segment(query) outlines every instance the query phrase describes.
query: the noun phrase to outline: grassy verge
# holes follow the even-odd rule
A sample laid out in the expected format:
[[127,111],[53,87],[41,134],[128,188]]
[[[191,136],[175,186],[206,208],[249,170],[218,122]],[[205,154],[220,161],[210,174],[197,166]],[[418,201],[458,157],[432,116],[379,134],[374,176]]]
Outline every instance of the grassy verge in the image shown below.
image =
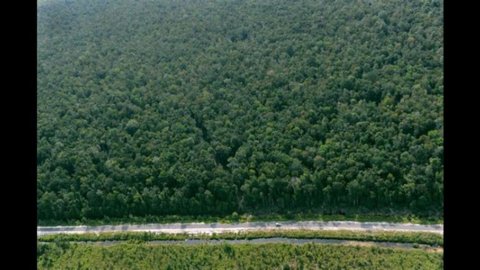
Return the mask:
[[117,218],[89,219],[60,221],[58,220],[38,220],[38,226],[74,225],[106,225],[129,224],[162,223],[175,223],[180,222],[187,223],[191,222],[220,223],[250,222],[257,221],[282,221],[293,220],[300,221],[304,220],[325,221],[348,221],[371,222],[385,222],[406,223],[429,224],[443,224],[443,217],[439,216],[419,216],[408,214],[389,215],[385,214],[362,214],[330,215],[310,213],[273,214],[260,214],[256,215],[250,214],[239,215],[234,212],[232,215],[224,216],[182,216],[176,215],[139,217]]
[[38,241],[45,242],[72,241],[122,241],[133,240],[144,241],[167,240],[204,239],[212,239],[216,240],[223,239],[227,240],[236,239],[274,238],[275,237],[305,239],[337,239],[363,241],[388,242],[405,243],[424,244],[436,246],[443,246],[443,236],[438,234],[418,232],[364,232],[343,230],[335,231],[301,230],[260,230],[256,231],[250,231],[234,233],[230,232],[210,235],[204,234],[191,235],[187,234],[143,233],[138,232],[104,233],[96,234],[92,233],[82,234],[60,234],[41,236]]
[[124,243],[107,247],[76,244],[59,245],[53,243],[38,245],[37,260],[38,269],[443,269],[443,253],[426,252],[422,250],[407,250],[386,248],[342,246],[308,244],[304,245],[274,244],[268,244],[254,245],[248,244],[228,245],[230,244],[189,246],[173,245],[149,245],[145,243]]

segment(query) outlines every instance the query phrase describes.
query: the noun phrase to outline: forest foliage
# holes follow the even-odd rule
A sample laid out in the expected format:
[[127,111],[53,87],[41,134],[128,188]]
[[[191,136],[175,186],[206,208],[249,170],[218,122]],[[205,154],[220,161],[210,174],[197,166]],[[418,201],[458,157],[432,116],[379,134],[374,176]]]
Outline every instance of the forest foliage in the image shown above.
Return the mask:
[[328,213],[341,211],[368,212],[401,212],[430,215],[443,212],[443,1],[309,0],[198,0],[168,1],[93,0],[53,1],[38,6],[38,106],[37,189],[38,219],[43,220],[68,220],[114,218],[153,215],[228,215],[234,212],[279,212],[314,209]]

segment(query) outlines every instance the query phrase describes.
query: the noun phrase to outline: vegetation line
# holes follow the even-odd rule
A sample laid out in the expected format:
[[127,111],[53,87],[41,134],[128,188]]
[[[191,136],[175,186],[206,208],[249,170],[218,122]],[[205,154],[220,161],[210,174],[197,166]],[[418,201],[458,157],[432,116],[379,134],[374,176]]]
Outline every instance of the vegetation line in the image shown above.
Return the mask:
[[243,239],[248,240],[264,238],[314,239],[327,239],[350,240],[362,241],[385,242],[403,243],[424,244],[434,246],[443,246],[443,236],[435,233],[401,232],[363,232],[343,230],[335,231],[301,230],[260,230],[256,231],[250,231],[234,233],[206,234],[171,234],[144,232],[146,233],[132,232],[110,233],[109,232],[97,234],[92,233],[80,234],[59,234],[42,236],[38,238],[38,242],[79,241],[88,241],[92,242],[101,241],[125,241],[129,240],[142,241],[160,241],[203,240],[238,240]]
[[200,222],[209,223],[229,223],[244,222],[267,221],[286,221],[290,220],[303,221],[346,221],[369,222],[382,222],[403,223],[426,224],[443,224],[443,217],[439,216],[418,216],[410,214],[387,215],[385,214],[360,214],[350,215],[332,214],[328,215],[324,214],[304,213],[280,214],[260,214],[256,215],[250,214],[246,214],[240,215],[235,212],[233,214],[221,216],[208,216],[204,215],[200,216],[177,215],[155,216],[118,218],[90,219],[84,218],[80,220],[39,220],[38,226],[64,226],[85,225],[89,226],[108,225],[135,224],[158,223],[158,224],[175,223],[179,222],[184,223]]
[[[133,243],[153,245],[217,245],[228,244],[232,245],[247,244],[252,244],[256,245],[265,244],[283,244],[300,245],[311,244],[334,245],[365,246],[391,248],[414,249],[422,249],[426,251],[443,252],[443,247],[427,245],[426,244],[408,243],[368,241],[358,240],[332,239],[314,238],[310,239],[292,238],[286,238],[277,237],[273,238],[236,239],[197,239],[175,240],[152,240],[148,241],[130,240],[125,241],[121,240],[99,241],[72,241],[64,242],[62,243],[75,244],[85,244],[107,246],[117,245],[127,243]],[[38,244],[47,244],[52,242],[44,242],[42,241]]]

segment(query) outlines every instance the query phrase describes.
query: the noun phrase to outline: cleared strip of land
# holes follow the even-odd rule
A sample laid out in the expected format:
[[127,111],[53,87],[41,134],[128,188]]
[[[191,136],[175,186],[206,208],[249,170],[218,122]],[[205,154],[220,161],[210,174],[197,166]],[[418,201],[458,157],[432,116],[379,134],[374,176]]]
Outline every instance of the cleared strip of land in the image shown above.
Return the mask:
[[226,224],[220,223],[176,223],[168,224],[116,225],[92,226],[63,226],[37,227],[37,236],[53,234],[77,234],[92,233],[115,232],[141,232],[168,233],[207,234],[261,230],[339,230],[366,231],[386,231],[409,232],[426,232],[443,234],[443,224],[424,225],[424,224],[376,222],[334,221],[283,221],[279,222],[254,222]]

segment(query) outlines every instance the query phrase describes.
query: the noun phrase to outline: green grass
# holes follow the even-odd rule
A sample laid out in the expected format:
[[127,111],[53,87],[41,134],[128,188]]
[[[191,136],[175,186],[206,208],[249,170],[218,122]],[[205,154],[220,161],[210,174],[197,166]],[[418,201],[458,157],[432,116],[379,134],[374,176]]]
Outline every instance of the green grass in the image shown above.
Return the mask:
[[357,214],[335,215],[330,215],[310,213],[294,213],[290,214],[248,214],[238,215],[234,214],[226,216],[181,216],[177,215],[137,217],[119,218],[115,219],[106,217],[102,219],[93,220],[89,219],[60,221],[58,220],[38,220],[38,226],[74,225],[105,225],[128,224],[162,223],[191,222],[200,222],[211,223],[215,222],[222,223],[247,222],[258,221],[284,221],[291,220],[300,221],[304,220],[325,221],[349,221],[372,222],[385,222],[406,223],[429,224],[443,224],[443,217],[437,216],[424,217],[408,214],[389,215],[383,214]]
[[104,233],[96,234],[92,233],[82,234],[64,234],[48,235],[40,237],[38,241],[47,242],[70,241],[121,241],[134,240],[143,241],[166,240],[203,239],[229,239],[246,239],[269,238],[279,237],[286,238],[309,239],[338,239],[362,241],[409,243],[443,246],[443,236],[435,233],[413,232],[364,232],[343,230],[335,231],[301,230],[261,230],[257,231],[251,231],[235,233],[225,233],[209,235],[205,234],[190,235],[188,234],[142,233],[136,232]]
[[38,269],[192,269],[443,269],[443,254],[418,250],[410,250],[370,247],[342,246],[309,244],[301,245],[277,244],[263,244],[257,245],[245,244],[231,245],[227,244],[186,246],[180,245],[150,245],[146,243],[124,243],[107,247],[103,246],[59,243],[39,244],[37,259]]

